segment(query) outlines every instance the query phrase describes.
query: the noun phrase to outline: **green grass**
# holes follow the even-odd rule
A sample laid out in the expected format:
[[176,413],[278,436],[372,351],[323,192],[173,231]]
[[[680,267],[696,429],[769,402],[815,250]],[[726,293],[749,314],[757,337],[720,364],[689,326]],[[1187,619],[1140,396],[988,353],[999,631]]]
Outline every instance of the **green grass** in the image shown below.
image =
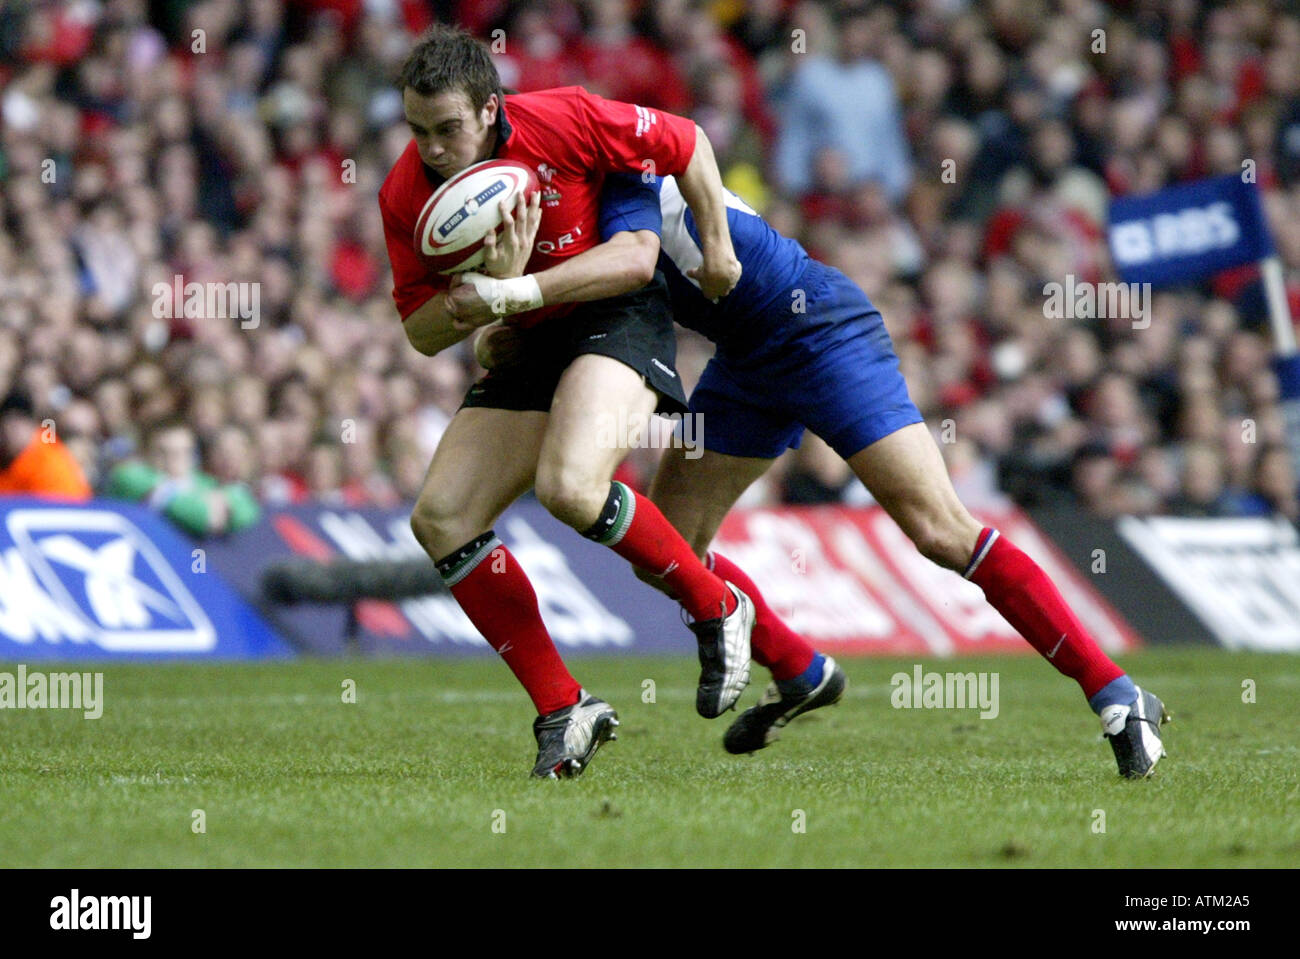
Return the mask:
[[[800,719],[770,748],[752,757],[729,757],[719,744],[729,717],[706,723],[692,711],[696,668],[689,659],[578,659],[573,664],[578,679],[621,710],[620,741],[604,747],[582,779],[548,783],[527,778],[535,753],[528,702],[499,661],[321,661],[255,666],[107,666],[104,717],[91,722],[72,711],[0,710],[0,866],[1031,866],[1292,866],[1300,864],[1300,737],[1296,723],[1300,658],[1200,651],[1131,656],[1125,668],[1164,698],[1176,720],[1165,732],[1169,755],[1148,782],[1123,782],[1076,687],[1036,657],[929,661],[927,670],[999,672],[1000,716],[982,721],[974,711],[893,709],[889,676],[912,668],[912,660],[849,660],[850,688],[842,705]],[[753,703],[767,675],[757,668],[741,707]],[[357,703],[342,703],[343,680],[357,681]],[[1257,683],[1257,703],[1242,703],[1244,679]],[[642,702],[644,679],[654,679],[657,703]],[[206,833],[192,832],[192,811],[204,810]],[[1093,832],[1097,809],[1105,812],[1105,833]],[[806,832],[794,832],[796,809],[806,816]]]

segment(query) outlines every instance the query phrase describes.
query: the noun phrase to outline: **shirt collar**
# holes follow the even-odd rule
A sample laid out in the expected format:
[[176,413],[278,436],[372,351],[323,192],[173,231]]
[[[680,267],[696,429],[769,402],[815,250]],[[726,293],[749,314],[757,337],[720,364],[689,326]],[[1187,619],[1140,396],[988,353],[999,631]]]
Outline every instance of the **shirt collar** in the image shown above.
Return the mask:
[[496,157],[502,148],[509,140],[514,129],[508,120],[504,93],[502,94],[499,105],[497,123],[498,135],[497,144],[492,156]]

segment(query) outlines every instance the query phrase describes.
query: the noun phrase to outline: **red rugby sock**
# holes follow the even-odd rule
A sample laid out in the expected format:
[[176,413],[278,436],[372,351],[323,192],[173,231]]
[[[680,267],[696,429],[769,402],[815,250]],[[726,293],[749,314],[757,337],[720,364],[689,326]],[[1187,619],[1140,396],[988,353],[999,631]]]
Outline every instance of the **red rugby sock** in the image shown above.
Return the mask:
[[751,638],[751,652],[753,659],[769,669],[774,679],[779,680],[794,678],[809,668],[816,650],[801,636],[788,627],[765,602],[757,586],[747,574],[726,557],[711,551],[707,557],[714,572],[723,579],[734,584],[749,596],[755,605],[756,619]]
[[502,658],[528,693],[541,716],[578,702],[581,688],[570,674],[560,657],[541,618],[537,598],[531,583],[513,555],[496,537],[479,538],[465,548],[476,547],[466,554],[464,549],[438,563],[452,594],[473,624]]
[[1056,587],[1038,564],[993,528],[987,527],[982,530],[964,577],[980,586],[991,605],[1042,655],[1060,672],[1078,682],[1089,699],[1108,683],[1124,673],[1099,647],[1066,603]]
[[720,577],[709,571],[678,532],[665,518],[652,501],[616,480],[611,486],[611,493],[601,520],[584,535],[607,546],[639,568],[663,579],[686,610],[695,620],[711,620],[734,611],[737,601]]

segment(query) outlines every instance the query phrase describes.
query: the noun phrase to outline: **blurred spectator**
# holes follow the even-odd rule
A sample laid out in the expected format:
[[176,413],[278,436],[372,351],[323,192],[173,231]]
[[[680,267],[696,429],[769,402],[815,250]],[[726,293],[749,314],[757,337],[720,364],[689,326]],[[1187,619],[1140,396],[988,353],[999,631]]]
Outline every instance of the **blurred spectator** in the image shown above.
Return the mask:
[[27,495],[54,499],[87,500],[91,495],[91,489],[77,460],[58,437],[53,421],[42,425],[35,417],[31,399],[23,392],[11,392],[0,403],[0,495]]
[[109,475],[105,492],[107,496],[143,503],[164,515],[182,529],[194,537],[234,532],[256,523],[261,511],[247,486],[240,483],[221,484],[211,475],[200,471],[194,432],[181,420],[158,425],[149,436],[147,443],[148,461],[129,460],[116,466]]
[[799,448],[794,454],[789,468],[784,477],[783,500],[788,503],[806,505],[841,502],[852,487],[861,488],[861,484],[843,459],[829,446],[814,434],[806,432]]
[[715,151],[719,167],[725,178],[735,174],[735,167],[742,166],[758,171],[764,167],[765,150],[761,134],[745,116],[741,78],[735,69],[723,63],[709,63],[697,69],[692,83],[696,104],[692,116],[704,131]]
[[686,113],[689,109],[689,92],[686,83],[667,51],[638,34],[632,22],[633,8],[630,0],[585,0],[582,5],[586,28],[574,47],[572,55],[582,71],[591,90],[609,98],[660,108],[675,113]]
[[1181,515],[1209,517],[1235,515],[1234,503],[1225,485],[1223,456],[1211,442],[1197,442],[1189,445],[1183,452],[1183,470],[1182,491],[1172,505],[1173,510]]
[[496,56],[495,60],[504,88],[525,91],[537,90],[578,84],[583,78],[582,71],[565,49],[566,38],[559,30],[563,20],[542,1],[513,4],[512,21],[507,30],[508,41],[503,52]]
[[[1286,441],[1258,271],[1249,266],[1153,299],[1150,326],[1045,309],[1045,284],[1114,280],[1103,229],[1107,194],[1152,190],[1253,163],[1295,316],[1300,310],[1300,16],[1284,5],[1242,0],[1096,5],[1072,0],[918,3],[660,0],[479,0],[434,4],[411,0],[213,0],[198,4],[136,0],[29,0],[0,6],[0,393],[19,389],[55,421],[69,461],[99,490],[168,424],[183,420],[216,490],[247,488],[265,505],[310,501],[381,504],[413,499],[442,432],[478,370],[463,344],[430,359],[410,350],[394,312],[375,191],[410,137],[391,77],[432,16],[457,18],[490,43],[505,84],[524,90],[567,84],[692,116],[710,134],[729,185],[814,255],[843,269],[881,308],[914,400],[934,429],[951,420],[956,434],[940,445],[963,495],[976,501],[1003,491],[1025,504],[1067,503],[1099,513],[1295,514],[1297,479],[1280,450]],[[860,502],[866,495],[812,436],[745,494],[746,506],[792,499]],[[154,288],[180,282],[258,284],[259,323],[165,309]],[[694,384],[712,346],[683,332],[678,357],[684,385]],[[32,446],[32,419],[6,433],[7,477]],[[621,475],[638,483],[654,470],[655,450],[635,450]],[[1097,26],[1105,28],[1105,53],[1093,51]]]
[[[904,136],[894,80],[876,58],[879,38],[875,12],[854,11],[838,25],[838,50],[818,49],[811,44],[827,42],[827,37],[810,38],[807,53],[793,53],[796,65],[781,101],[780,131],[774,159],[780,186],[791,192],[832,191],[874,180],[880,182],[892,203],[901,200],[911,182],[910,155]],[[832,173],[825,163],[832,155],[837,165]]]
[[1254,491],[1244,500],[1242,512],[1248,515],[1275,515],[1283,517],[1294,523],[1300,523],[1300,484],[1297,480],[1290,453],[1284,446],[1272,445],[1262,449],[1256,463],[1254,481]]

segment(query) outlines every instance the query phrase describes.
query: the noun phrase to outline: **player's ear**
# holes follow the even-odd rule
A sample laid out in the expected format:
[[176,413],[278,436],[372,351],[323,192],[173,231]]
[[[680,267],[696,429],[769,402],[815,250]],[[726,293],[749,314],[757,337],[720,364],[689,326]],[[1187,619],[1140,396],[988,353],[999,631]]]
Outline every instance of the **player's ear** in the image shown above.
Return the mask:
[[500,104],[500,100],[496,93],[490,94],[480,113],[480,119],[484,126],[491,126],[495,124]]

